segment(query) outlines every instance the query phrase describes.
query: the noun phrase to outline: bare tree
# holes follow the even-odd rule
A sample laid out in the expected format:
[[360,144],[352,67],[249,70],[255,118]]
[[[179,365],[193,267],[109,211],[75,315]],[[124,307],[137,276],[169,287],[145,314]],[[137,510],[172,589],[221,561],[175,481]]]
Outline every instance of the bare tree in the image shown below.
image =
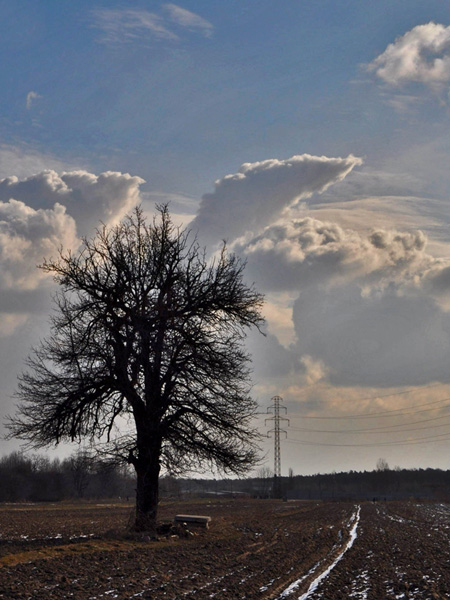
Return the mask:
[[273,486],[273,471],[269,467],[263,466],[256,471],[256,476],[259,481],[258,491],[258,495],[264,498],[269,497]]
[[377,461],[376,466],[376,470],[379,471],[389,471],[389,465],[386,459],[384,458],[379,458]]
[[[216,261],[209,262],[188,231],[175,228],[166,207],[159,207],[159,218],[148,225],[139,207],[117,227],[100,229],[92,240],[85,240],[80,253],[61,253],[58,260],[45,262],[41,268],[53,275],[60,288],[50,336],[39,345],[28,360],[28,371],[21,376],[18,392],[20,402],[17,414],[9,423],[10,436],[28,440],[32,447],[42,447],[65,440],[108,441],[111,454],[133,465],[137,474],[136,530],[155,531],[158,502],[158,480],[162,466],[172,473],[215,465],[225,472],[242,473],[255,463],[258,434],[251,424],[256,405],[249,392],[249,357],[243,346],[246,328],[261,326],[262,296],[243,282],[243,263],[223,249]],[[128,428],[127,434],[122,431],[125,422]],[[120,433],[116,430],[119,417]]]

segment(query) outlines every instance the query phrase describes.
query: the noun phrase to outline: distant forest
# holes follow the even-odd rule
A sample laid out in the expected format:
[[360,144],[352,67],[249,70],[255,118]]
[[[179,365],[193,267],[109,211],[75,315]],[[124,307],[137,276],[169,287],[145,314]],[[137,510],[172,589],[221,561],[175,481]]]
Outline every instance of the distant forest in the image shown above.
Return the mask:
[[[125,467],[94,458],[85,452],[78,452],[67,458],[50,460],[41,456],[14,452],[0,459],[0,502],[42,502],[75,499],[95,499],[110,498],[133,499],[135,492],[135,479],[133,473]],[[279,495],[287,499],[336,500],[372,500],[413,499],[450,500],[450,470],[428,469],[390,469],[386,463],[373,471],[359,472],[355,471],[305,476],[291,474],[287,477],[281,477],[277,487]],[[263,498],[274,497],[274,479],[269,469],[259,469],[258,477],[235,479],[205,479],[161,477],[161,498],[183,499],[188,497],[235,496],[247,496]]]

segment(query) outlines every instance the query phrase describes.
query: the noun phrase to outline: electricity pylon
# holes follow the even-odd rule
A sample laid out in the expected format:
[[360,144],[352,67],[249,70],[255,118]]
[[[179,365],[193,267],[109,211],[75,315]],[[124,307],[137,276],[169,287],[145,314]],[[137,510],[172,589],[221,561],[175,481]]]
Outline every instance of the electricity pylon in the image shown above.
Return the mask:
[[287,411],[286,407],[281,405],[282,398],[278,396],[274,396],[272,399],[273,404],[267,408],[267,413],[270,413],[273,409],[273,416],[265,420],[265,424],[268,421],[274,421],[274,428],[267,432],[268,438],[272,432],[274,435],[274,486],[273,495],[277,498],[281,497],[281,458],[280,433],[284,433],[287,438],[287,433],[284,429],[280,429],[280,421],[287,421],[288,426],[290,424],[289,419],[280,415],[280,410]]

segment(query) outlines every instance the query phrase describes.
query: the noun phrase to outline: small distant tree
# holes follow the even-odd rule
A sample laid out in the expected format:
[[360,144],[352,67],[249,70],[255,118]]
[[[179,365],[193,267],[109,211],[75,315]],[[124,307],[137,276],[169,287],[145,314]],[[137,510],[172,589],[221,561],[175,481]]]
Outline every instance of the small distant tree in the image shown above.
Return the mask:
[[256,475],[259,481],[259,496],[265,498],[269,497],[273,484],[273,477],[274,475],[272,470],[268,467],[262,465],[257,471]]
[[[112,455],[133,465],[137,476],[136,511],[136,530],[155,531],[159,495],[158,483],[161,467],[172,473],[214,465],[226,472],[240,474],[255,464],[257,432],[250,423],[257,406],[249,393],[249,357],[243,346],[246,329],[262,325],[262,296],[243,282],[243,264],[224,247],[216,260],[210,263],[189,232],[173,227],[167,207],[160,207],[159,218],[148,225],[139,207],[117,227],[100,229],[92,240],[85,240],[80,253],[61,253],[58,260],[45,262],[41,268],[53,275],[60,288],[50,336],[34,351],[28,362],[29,369],[20,379],[18,394],[20,402],[17,415],[9,423],[10,435],[27,440],[36,448],[66,440],[107,440]],[[119,436],[114,429],[120,417],[122,428]]]
[[384,458],[380,458],[377,460],[376,469],[378,471],[388,471],[389,469],[389,465],[386,459]]
[[292,490],[294,487],[294,473],[293,468],[289,467],[288,474],[288,484],[289,490]]

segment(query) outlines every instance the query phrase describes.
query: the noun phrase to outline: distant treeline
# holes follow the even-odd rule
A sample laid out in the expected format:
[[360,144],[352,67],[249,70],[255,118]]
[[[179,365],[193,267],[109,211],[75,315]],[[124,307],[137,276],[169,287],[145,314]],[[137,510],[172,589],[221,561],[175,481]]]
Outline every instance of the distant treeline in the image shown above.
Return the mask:
[[[279,488],[283,497],[299,499],[318,499],[331,500],[335,499],[366,500],[402,499],[409,498],[442,500],[450,499],[450,471],[437,469],[401,469],[397,468],[393,470],[387,469],[359,472],[354,471],[328,474],[319,474],[308,476],[299,476],[282,477]],[[239,482],[235,482],[235,488],[257,496],[259,491],[261,496],[272,493],[271,479],[262,480],[257,478],[243,482],[242,488]]]
[[[161,478],[160,491],[163,498],[181,499],[191,496],[236,496],[243,495],[262,498],[269,498],[275,495],[289,499],[334,500],[346,499],[355,500],[382,500],[411,498],[441,500],[450,500],[450,471],[437,469],[390,469],[385,462],[383,467],[372,471],[359,472],[355,471],[305,476],[292,474],[288,477],[282,477],[275,483],[269,468],[260,469],[257,477],[237,479],[211,479],[177,478],[166,476]],[[15,452],[0,458],[0,502],[40,502],[70,499],[117,498],[133,500],[136,486],[134,474],[128,469],[94,457],[81,451],[67,458],[50,460],[39,455],[31,455]]]
[[428,469],[390,469],[359,472],[352,471],[348,472],[323,475],[303,476],[296,476],[291,479],[286,478],[284,490],[287,497],[306,499],[310,498],[319,499],[355,499],[359,500],[388,499],[402,499],[409,498],[442,500],[450,499],[450,470]]
[[172,496],[183,497],[187,495],[214,496],[233,496],[244,495],[261,498],[282,497],[289,499],[334,500],[388,500],[413,498],[417,499],[450,500],[450,472],[437,469],[387,469],[359,472],[354,471],[338,473],[282,477],[275,484],[272,475],[236,480],[209,480],[189,479],[177,480],[166,478],[163,488]]
[[133,496],[135,487],[134,478],[126,469],[102,460],[92,458],[88,453],[78,452],[68,458],[61,460],[57,458],[53,460],[37,455],[27,455],[22,453],[14,452],[9,455],[0,458],[0,502],[9,502],[30,501],[34,502],[47,501],[55,501],[74,498],[108,498]]

